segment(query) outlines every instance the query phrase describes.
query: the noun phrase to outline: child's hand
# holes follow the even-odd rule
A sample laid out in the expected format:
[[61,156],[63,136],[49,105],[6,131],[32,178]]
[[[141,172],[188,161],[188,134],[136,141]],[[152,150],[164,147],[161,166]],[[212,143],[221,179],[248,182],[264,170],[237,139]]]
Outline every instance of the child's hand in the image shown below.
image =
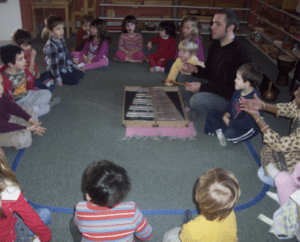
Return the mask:
[[36,53],[35,49],[31,49],[31,57],[34,58],[36,57]]
[[163,58],[161,58],[160,61],[165,61],[165,59]]
[[77,65],[79,64],[79,62],[78,58],[72,58],[73,62]]
[[57,82],[56,85],[59,86],[63,86],[63,83],[61,82]]
[[227,112],[223,115],[223,117],[222,118],[224,123],[225,123],[226,126],[229,126],[230,119],[229,119],[231,115]]
[[37,71],[36,78],[40,78],[40,73],[38,72]]
[[78,68],[77,69],[83,72],[85,72],[85,65],[84,67]]
[[46,128],[39,126],[43,123],[42,122],[38,123],[34,122],[36,123],[31,124],[31,126],[27,127],[27,130],[32,131],[30,132],[34,132],[32,133],[36,135],[42,136],[43,133],[45,133]]
[[150,40],[147,45],[148,49],[148,50],[152,49],[152,42]]
[[41,242],[38,236],[37,235],[33,236],[33,237],[31,241],[32,242]]

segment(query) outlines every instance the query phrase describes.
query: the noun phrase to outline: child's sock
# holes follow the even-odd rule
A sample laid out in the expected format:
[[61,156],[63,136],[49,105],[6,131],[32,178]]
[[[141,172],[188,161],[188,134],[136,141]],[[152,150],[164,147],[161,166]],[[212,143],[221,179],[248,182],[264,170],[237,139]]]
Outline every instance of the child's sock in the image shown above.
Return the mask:
[[225,146],[227,145],[227,141],[225,136],[224,135],[222,131],[222,129],[218,129],[217,131],[216,129],[216,133],[219,140],[221,146]]
[[279,199],[277,193],[271,192],[272,191],[267,191],[266,194],[267,195],[274,200],[279,203]]
[[56,97],[52,99],[49,104],[50,105],[50,109],[51,108],[56,105],[60,103],[61,103],[61,98],[60,97]]
[[270,163],[266,166],[268,167],[266,168],[269,175],[270,176],[274,179],[276,175],[280,172],[279,170],[274,163]]
[[164,70],[165,68],[158,66],[154,66],[156,67],[153,67],[154,72],[159,72],[164,73]]

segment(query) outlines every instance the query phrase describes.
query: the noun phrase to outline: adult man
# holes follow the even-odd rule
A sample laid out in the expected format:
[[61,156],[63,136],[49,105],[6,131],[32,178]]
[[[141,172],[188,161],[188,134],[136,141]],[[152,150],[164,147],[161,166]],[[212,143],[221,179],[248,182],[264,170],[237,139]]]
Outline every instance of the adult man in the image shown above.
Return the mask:
[[218,108],[216,109],[224,110],[227,106],[228,101],[230,100],[235,89],[234,85],[237,69],[243,64],[251,62],[251,58],[244,44],[239,40],[235,38],[234,30],[238,27],[239,19],[238,14],[231,9],[222,9],[214,15],[211,28],[213,41],[208,50],[208,57],[205,63],[205,68],[187,63],[184,63],[181,68],[182,74],[187,73],[192,73],[192,75],[180,75],[178,81],[182,83],[188,83],[187,87],[179,87],[185,104],[189,104],[192,109],[202,113],[203,111],[208,112],[212,109]]

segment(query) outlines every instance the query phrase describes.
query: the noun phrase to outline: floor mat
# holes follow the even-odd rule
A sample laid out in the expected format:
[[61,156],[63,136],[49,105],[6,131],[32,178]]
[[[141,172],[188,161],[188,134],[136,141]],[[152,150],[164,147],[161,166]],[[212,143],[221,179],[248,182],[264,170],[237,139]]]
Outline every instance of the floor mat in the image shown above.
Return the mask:
[[123,139],[130,139],[134,137],[138,139],[144,139],[148,137],[150,137],[156,140],[159,140],[164,137],[168,137],[169,140],[178,139],[194,139],[197,134],[197,133],[194,127],[193,122],[189,122],[189,126],[187,127],[127,127],[126,130],[125,138]]

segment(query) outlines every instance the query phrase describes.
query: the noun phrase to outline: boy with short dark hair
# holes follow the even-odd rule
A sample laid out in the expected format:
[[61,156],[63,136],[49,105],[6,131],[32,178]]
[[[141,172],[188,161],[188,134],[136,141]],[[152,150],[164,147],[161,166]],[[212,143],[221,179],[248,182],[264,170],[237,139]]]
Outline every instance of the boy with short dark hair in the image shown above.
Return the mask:
[[24,57],[26,61],[26,67],[33,76],[35,78],[34,83],[35,81],[35,86],[39,89],[46,89],[51,88],[49,89],[54,90],[54,80],[52,75],[49,71],[43,72],[45,73],[40,74],[37,68],[35,59],[36,57],[36,53],[35,49],[32,48],[32,41],[31,34],[26,30],[22,29],[18,29],[13,32],[12,37],[12,41],[17,45],[21,47],[24,52]]
[[[254,95],[255,94],[259,95],[255,89],[261,82],[263,78],[263,73],[261,68],[257,64],[253,63],[241,65],[237,71],[235,82],[235,87],[236,91],[234,93],[230,103],[225,113],[219,110],[211,110],[207,117],[204,133],[214,135],[216,133],[222,147],[227,145],[227,140],[236,143],[243,141],[249,140],[260,132],[255,120],[247,113],[240,110],[240,99],[253,99]],[[263,115],[262,111],[259,112]]]
[[[196,241],[223,242],[238,242],[237,233],[236,217],[233,209],[240,197],[240,188],[237,180],[233,173],[222,168],[215,168],[208,171],[199,178],[195,188],[195,199],[198,203],[200,211],[200,215],[184,224],[181,228],[177,227],[167,232],[163,238],[163,242],[192,242]],[[192,217],[190,209],[185,212],[186,217]]]
[[46,114],[50,111],[50,107],[58,103],[57,100],[53,100],[50,104],[50,101],[52,95],[50,91],[45,89],[41,90],[36,90],[35,87],[34,78],[31,74],[26,67],[26,61],[24,57],[24,53],[21,47],[17,45],[11,44],[7,44],[0,47],[0,51],[1,59],[4,64],[0,68],[0,74],[2,74],[3,79],[4,95],[8,95],[9,99],[14,101],[23,108],[32,107],[39,117],[40,117]]
[[[87,201],[81,202],[77,204],[74,218],[71,219],[70,224],[72,235],[74,241],[81,241],[81,236],[83,237],[84,241],[123,241],[134,242],[134,235],[141,240],[148,240],[152,235],[152,228],[147,222],[143,215],[133,202],[122,202],[130,190],[130,181],[125,169],[107,160],[102,160],[92,163],[85,171],[82,180],[82,189]],[[74,227],[74,221],[82,235],[80,236]]]

